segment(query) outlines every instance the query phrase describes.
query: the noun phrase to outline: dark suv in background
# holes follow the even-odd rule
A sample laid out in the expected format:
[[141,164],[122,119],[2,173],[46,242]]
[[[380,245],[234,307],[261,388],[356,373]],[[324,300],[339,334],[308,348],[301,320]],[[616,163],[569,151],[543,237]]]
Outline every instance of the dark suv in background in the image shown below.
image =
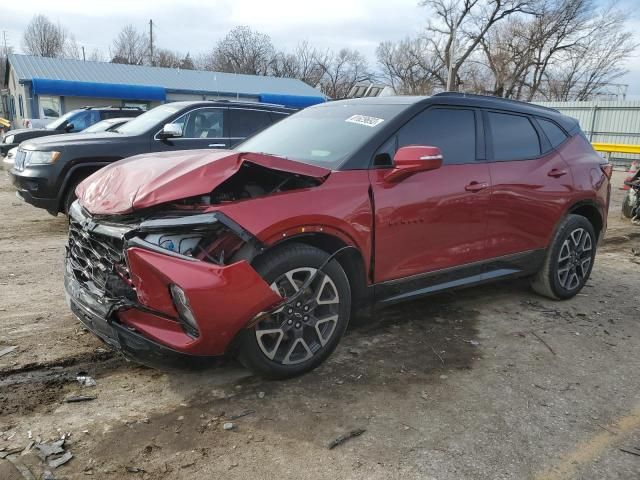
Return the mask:
[[71,134],[34,140],[22,144],[17,152],[13,168],[10,173],[19,196],[32,205],[45,209],[54,215],[68,212],[68,208],[75,199],[75,189],[78,183],[97,170],[120,159],[144,153],[194,149],[220,149],[231,148],[245,138],[291,114],[294,110],[275,105],[244,102],[212,101],[195,102],[176,102],[159,106],[132,120],[115,131],[95,134]]
[[22,142],[31,139],[54,135],[79,132],[101,121],[106,119],[126,117],[135,117],[143,113],[142,109],[135,107],[108,107],[85,107],[81,109],[73,110],[54,120],[43,128],[29,128],[17,129],[7,132],[3,140],[0,144],[0,155],[5,156],[11,149],[16,147]]

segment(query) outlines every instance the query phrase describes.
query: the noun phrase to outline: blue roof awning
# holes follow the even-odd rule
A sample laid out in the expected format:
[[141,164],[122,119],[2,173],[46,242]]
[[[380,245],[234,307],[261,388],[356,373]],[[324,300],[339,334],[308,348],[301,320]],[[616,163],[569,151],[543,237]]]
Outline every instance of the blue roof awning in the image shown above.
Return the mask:
[[265,103],[279,104],[287,107],[300,109],[317,104],[325,102],[327,100],[322,96],[303,96],[297,95],[275,94],[259,94],[259,101]]
[[32,90],[34,95],[49,95],[106,98],[110,98],[127,100],[166,101],[166,93],[164,87],[156,86],[101,83],[34,78],[32,81]]

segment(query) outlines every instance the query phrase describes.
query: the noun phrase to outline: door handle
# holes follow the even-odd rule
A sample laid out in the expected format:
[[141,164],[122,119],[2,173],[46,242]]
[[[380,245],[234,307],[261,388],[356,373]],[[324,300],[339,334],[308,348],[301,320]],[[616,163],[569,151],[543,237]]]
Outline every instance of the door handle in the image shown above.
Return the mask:
[[223,143],[215,143],[213,144],[209,144],[208,147],[224,147],[227,145]]
[[471,192],[478,192],[488,187],[490,185],[489,184],[485,182],[481,182],[473,181],[472,182],[465,186],[465,190]]
[[547,175],[551,177],[558,178],[568,173],[568,171],[563,169],[557,169],[555,168],[550,171],[549,171]]

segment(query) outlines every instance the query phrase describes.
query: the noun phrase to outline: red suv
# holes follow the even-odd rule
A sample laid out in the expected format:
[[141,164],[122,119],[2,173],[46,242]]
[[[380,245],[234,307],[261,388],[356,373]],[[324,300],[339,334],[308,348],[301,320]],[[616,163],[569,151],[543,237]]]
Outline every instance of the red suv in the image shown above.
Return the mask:
[[156,153],[129,158],[103,168],[79,185],[71,211],[65,282],[70,307],[80,320],[108,344],[142,363],[166,366],[231,353],[257,373],[278,379],[299,374],[318,366],[336,347],[350,319],[365,306],[390,304],[437,292],[518,276],[531,276],[534,290],[553,299],[566,299],[578,294],[590,275],[598,242],[606,227],[611,168],[591,147],[576,121],[548,108],[495,98],[448,93],[427,97],[390,97],[338,101],[307,108],[245,141],[233,150]]

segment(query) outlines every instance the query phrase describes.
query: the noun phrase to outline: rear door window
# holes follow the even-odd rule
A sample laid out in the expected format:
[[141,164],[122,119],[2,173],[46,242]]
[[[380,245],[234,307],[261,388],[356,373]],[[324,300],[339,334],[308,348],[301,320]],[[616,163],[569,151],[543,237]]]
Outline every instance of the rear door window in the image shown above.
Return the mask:
[[266,111],[243,109],[229,109],[230,121],[230,136],[233,138],[245,138],[259,131],[273,123],[270,113]]
[[444,164],[463,164],[476,162],[476,136],[475,115],[474,110],[453,108],[432,108],[424,111],[413,118],[398,131],[398,148],[409,145],[437,146],[443,152]]
[[488,112],[490,137],[493,151],[492,160],[497,161],[523,160],[538,157],[541,153],[540,141],[537,133],[529,118],[525,116],[493,112]]

